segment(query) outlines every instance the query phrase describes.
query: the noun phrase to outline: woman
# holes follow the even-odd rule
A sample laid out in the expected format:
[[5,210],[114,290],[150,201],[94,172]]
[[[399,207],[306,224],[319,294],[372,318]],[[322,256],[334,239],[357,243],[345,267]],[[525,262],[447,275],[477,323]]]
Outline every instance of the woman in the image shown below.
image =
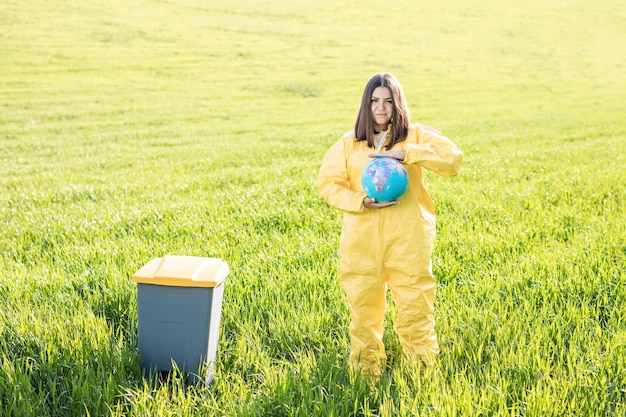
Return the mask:
[[[440,351],[434,326],[434,307],[436,285],[431,266],[431,256],[436,232],[434,205],[423,184],[423,168],[445,177],[453,177],[459,172],[463,154],[451,141],[436,130],[419,124],[410,124],[409,110],[400,84],[394,76],[388,73],[380,73],[371,78],[365,87],[354,131],[347,133],[326,152],[321,165],[318,181],[319,192],[329,205],[344,212],[340,246],[339,280],[346,295],[351,317],[350,332],[351,350],[349,361],[350,368],[378,378],[386,359],[385,350],[382,340],[387,286],[397,308],[395,327],[404,353],[408,358],[429,364]],[[361,173],[372,157],[391,156],[403,163],[408,173],[409,185],[404,195],[394,202],[378,202],[366,195],[361,184]]]

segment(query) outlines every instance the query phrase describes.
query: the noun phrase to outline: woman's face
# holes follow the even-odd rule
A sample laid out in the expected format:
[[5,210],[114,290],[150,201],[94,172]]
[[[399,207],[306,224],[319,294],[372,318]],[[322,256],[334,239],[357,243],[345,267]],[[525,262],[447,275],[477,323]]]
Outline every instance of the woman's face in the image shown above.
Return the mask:
[[375,123],[375,127],[377,131],[387,130],[387,126],[393,115],[393,99],[390,90],[386,87],[378,87],[372,92],[371,103],[371,109],[373,118]]

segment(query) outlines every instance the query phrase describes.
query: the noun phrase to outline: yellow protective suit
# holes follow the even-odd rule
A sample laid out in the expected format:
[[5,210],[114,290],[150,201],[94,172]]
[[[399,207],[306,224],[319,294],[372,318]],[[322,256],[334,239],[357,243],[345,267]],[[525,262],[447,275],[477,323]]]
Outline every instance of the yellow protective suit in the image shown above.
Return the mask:
[[350,332],[351,350],[349,364],[353,370],[360,369],[378,377],[386,358],[382,340],[387,286],[397,309],[397,315],[394,327],[397,333],[405,355],[411,359],[420,359],[428,364],[440,352],[434,325],[434,305],[436,284],[431,267],[431,257],[436,231],[434,205],[423,183],[423,168],[445,177],[455,176],[461,167],[462,153],[451,141],[436,130],[422,125],[412,124],[405,140],[396,144],[391,150],[406,150],[406,156],[403,163],[408,172],[409,186],[397,205],[381,209],[365,208],[362,201],[366,196],[361,184],[361,175],[365,166],[371,159],[368,155],[377,152],[367,146],[367,141],[356,141],[354,132],[347,133],[326,152],[320,169],[318,181],[319,192],[329,205],[344,212],[339,251],[340,255],[339,280],[346,295],[351,317]]

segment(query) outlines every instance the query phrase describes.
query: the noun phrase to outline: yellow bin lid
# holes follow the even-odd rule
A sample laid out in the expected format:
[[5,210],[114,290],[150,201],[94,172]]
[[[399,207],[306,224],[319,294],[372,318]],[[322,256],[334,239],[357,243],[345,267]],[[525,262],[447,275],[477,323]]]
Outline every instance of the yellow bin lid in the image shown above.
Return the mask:
[[138,283],[171,286],[188,287],[215,287],[222,283],[230,271],[227,263],[218,258],[209,258],[189,256],[177,256],[167,255],[160,258],[153,259],[140,269],[133,276],[133,281]]

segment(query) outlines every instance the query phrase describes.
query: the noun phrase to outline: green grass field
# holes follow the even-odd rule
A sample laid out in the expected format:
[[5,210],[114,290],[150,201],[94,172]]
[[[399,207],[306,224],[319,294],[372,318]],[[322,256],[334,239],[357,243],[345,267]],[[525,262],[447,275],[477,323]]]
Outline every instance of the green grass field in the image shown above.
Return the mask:
[[[626,416],[626,54],[626,4],[619,0],[581,1],[398,1],[391,3],[320,0],[316,1],[85,0],[33,1],[2,0],[0,16],[0,416]],[[438,282],[437,325],[443,355],[424,375],[400,364],[401,349],[392,329],[394,308],[389,306],[385,338],[390,357],[382,380],[374,386],[348,377],[348,311],[335,273],[341,216],[317,196],[316,178],[323,153],[342,133],[352,128],[364,85],[371,75],[386,69],[402,81],[414,120],[440,129],[466,153],[461,175],[448,181],[428,174],[426,183],[437,204],[439,233],[433,261]],[[185,389],[177,379],[163,385],[144,379],[139,368],[135,272],[151,259],[167,254],[220,257],[232,267],[225,289],[214,385]]]

